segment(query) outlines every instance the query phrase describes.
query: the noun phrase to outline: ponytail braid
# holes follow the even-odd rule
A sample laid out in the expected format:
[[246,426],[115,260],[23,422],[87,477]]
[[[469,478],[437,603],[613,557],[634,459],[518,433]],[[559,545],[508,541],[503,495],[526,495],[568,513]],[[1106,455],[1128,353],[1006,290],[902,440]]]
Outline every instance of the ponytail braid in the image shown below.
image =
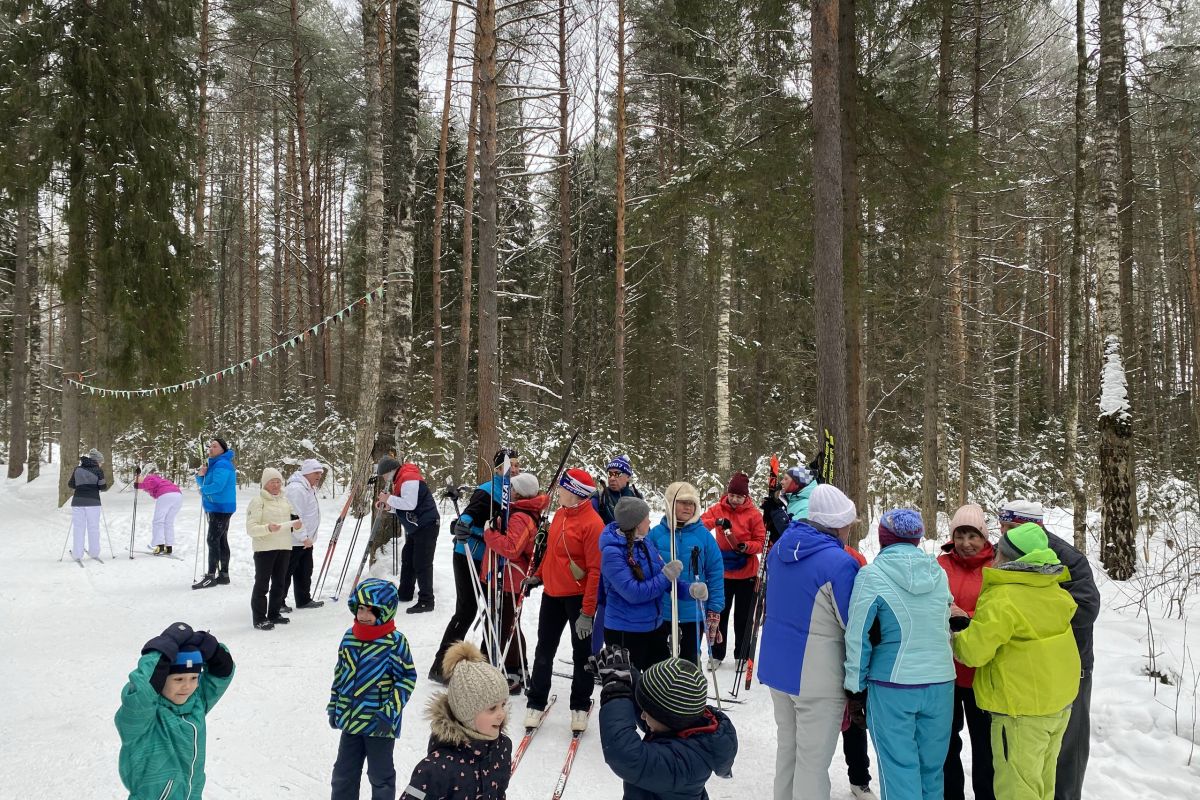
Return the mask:
[[640,582],[645,580],[644,572],[634,556],[635,536],[630,532],[623,532],[626,536],[626,559],[636,580]]

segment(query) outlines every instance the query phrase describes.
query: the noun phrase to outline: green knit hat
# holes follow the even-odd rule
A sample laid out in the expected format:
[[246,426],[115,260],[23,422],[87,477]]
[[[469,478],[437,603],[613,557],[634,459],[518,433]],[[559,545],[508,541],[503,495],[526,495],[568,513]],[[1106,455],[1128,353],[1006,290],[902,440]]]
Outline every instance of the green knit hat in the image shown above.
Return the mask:
[[1000,538],[999,548],[1008,558],[1024,563],[1039,565],[1056,565],[1061,563],[1054,551],[1050,549],[1047,534],[1039,524],[1028,522],[1011,529]]
[[708,680],[694,663],[678,658],[669,658],[651,666],[643,673],[635,691],[635,700],[639,706],[657,720],[672,730],[683,730],[694,725],[707,709]]

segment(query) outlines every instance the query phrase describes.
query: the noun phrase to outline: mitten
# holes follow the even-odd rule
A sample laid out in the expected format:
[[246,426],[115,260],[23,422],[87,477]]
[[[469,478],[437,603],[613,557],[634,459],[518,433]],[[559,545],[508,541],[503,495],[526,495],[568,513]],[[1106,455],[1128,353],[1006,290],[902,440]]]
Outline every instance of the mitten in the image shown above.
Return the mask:
[[866,699],[866,690],[862,692],[852,693],[846,690],[848,711],[851,723],[864,730],[867,728],[867,724],[865,707]]
[[163,630],[162,636],[167,637],[172,639],[181,647],[189,643],[195,633],[189,624],[181,622],[173,623]]
[[216,653],[219,649],[219,644],[217,639],[208,631],[195,632],[190,644],[199,650],[199,651],[207,663]]
[[690,584],[688,591],[691,598],[698,601],[703,602],[707,601],[709,594],[707,585],[703,582],[698,581]]
[[666,563],[662,568],[662,572],[669,580],[673,582],[678,579],[681,574],[683,569],[683,562],[677,559]]
[[966,629],[971,622],[971,617],[967,616],[951,616],[949,619],[949,627],[952,632],[960,632]]
[[746,553],[748,549],[747,543],[743,542],[738,544],[736,548],[738,552],[742,553]]

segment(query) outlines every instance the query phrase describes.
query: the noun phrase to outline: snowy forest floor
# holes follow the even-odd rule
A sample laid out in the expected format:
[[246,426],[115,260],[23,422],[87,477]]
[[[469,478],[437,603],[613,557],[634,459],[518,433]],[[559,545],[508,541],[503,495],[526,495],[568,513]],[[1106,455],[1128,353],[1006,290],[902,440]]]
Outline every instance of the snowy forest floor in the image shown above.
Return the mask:
[[[103,565],[85,558],[85,569],[59,557],[69,522],[69,508],[54,509],[56,469],[36,481],[0,482],[0,605],[0,642],[0,715],[6,736],[0,757],[0,796],[40,798],[124,798],[117,772],[118,737],[112,721],[121,688],[145,641],[176,619],[213,632],[229,647],[239,667],[236,679],[208,720],[207,798],[326,797],[339,734],[327,726],[325,710],[338,642],[352,619],[343,601],[291,614],[292,624],[267,633],[253,630],[248,602],[253,570],[250,541],[244,532],[244,509],[255,488],[243,490],[230,529],[232,586],[191,591],[199,508],[198,495],[188,490],[176,527],[176,561],[148,555],[153,501],[139,497],[134,560],[128,558],[133,493],[118,486],[102,498],[116,558],[102,532]],[[1084,795],[1091,800],[1200,797],[1200,752],[1196,752],[1196,635],[1185,623],[1199,602],[1183,593],[1183,619],[1165,617],[1158,579],[1117,585],[1100,577],[1104,606],[1096,632],[1096,668],[1092,709],[1092,756]],[[437,609],[433,614],[397,616],[398,627],[409,638],[420,677],[394,754],[400,788],[425,752],[429,728],[423,709],[437,687],[424,678],[453,605],[448,514],[444,514],[436,564]],[[768,691],[757,683],[731,711],[741,742],[732,780],[711,780],[707,789],[713,799],[769,796],[774,771],[775,729]],[[560,699],[526,756],[508,793],[512,800],[550,797],[568,745],[567,680],[554,677]],[[619,798],[620,784],[603,762],[595,716],[577,757],[566,797]],[[315,558],[319,567],[341,499],[322,498],[323,524]],[[840,750],[831,769],[835,799],[850,797]],[[328,600],[349,541],[343,537],[322,599]],[[524,701],[513,698],[509,734],[517,739]],[[537,593],[524,611],[527,638],[536,629]],[[1050,527],[1070,534],[1070,516],[1054,515]],[[723,691],[728,691],[733,672],[729,661],[718,674]],[[1151,669],[1171,676],[1172,686],[1147,677]],[[559,657],[570,657],[565,642]]]

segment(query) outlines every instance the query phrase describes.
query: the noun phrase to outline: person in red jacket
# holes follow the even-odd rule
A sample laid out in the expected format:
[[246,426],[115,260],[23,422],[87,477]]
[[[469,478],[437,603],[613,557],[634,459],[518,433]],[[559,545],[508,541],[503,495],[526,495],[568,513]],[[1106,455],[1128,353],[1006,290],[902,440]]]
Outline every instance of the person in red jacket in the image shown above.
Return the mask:
[[739,471],[730,478],[725,495],[701,516],[701,523],[713,532],[724,562],[725,605],[720,614],[719,635],[712,647],[712,661],[709,665],[709,670],[715,670],[725,658],[729,638],[728,627],[731,611],[736,604],[736,610],[733,614],[736,639],[734,650],[736,659],[747,659],[750,642],[747,627],[755,604],[754,587],[759,567],[759,555],[765,550],[766,530],[762,516],[754,504],[749,502],[749,477]]
[[[974,670],[956,662],[955,700],[952,733],[943,772],[945,800],[964,800],[965,778],[960,756],[962,747],[961,731],[965,722],[971,742],[972,778],[973,793],[976,800],[994,800],[990,715],[976,705],[973,687]],[[951,522],[951,541],[943,546],[938,561],[947,574],[952,597],[957,607],[973,618],[982,584],[983,569],[991,565],[995,554],[994,546],[988,540],[985,516],[981,506],[967,503],[956,511]]]
[[[520,694],[528,669],[527,649],[524,636],[520,629],[518,615],[522,600],[522,585],[529,572],[539,520],[549,504],[549,495],[540,493],[537,477],[525,471],[511,478],[512,500],[506,524],[498,525],[495,519],[483,532],[488,553],[494,553],[502,565],[501,629],[500,640],[509,646],[504,661],[511,694]],[[487,581],[486,568],[492,561],[486,553],[481,565],[481,580]]]
[[543,586],[533,670],[529,682],[525,727],[538,727],[548,700],[554,659],[564,627],[570,626],[574,670],[572,680],[570,703],[572,732],[586,730],[595,678],[587,669],[601,572],[600,535],[605,525],[589,501],[596,488],[594,480],[585,470],[573,468],[565,471],[556,488],[559,505],[549,528],[544,554],[535,574],[525,581],[528,588]]

